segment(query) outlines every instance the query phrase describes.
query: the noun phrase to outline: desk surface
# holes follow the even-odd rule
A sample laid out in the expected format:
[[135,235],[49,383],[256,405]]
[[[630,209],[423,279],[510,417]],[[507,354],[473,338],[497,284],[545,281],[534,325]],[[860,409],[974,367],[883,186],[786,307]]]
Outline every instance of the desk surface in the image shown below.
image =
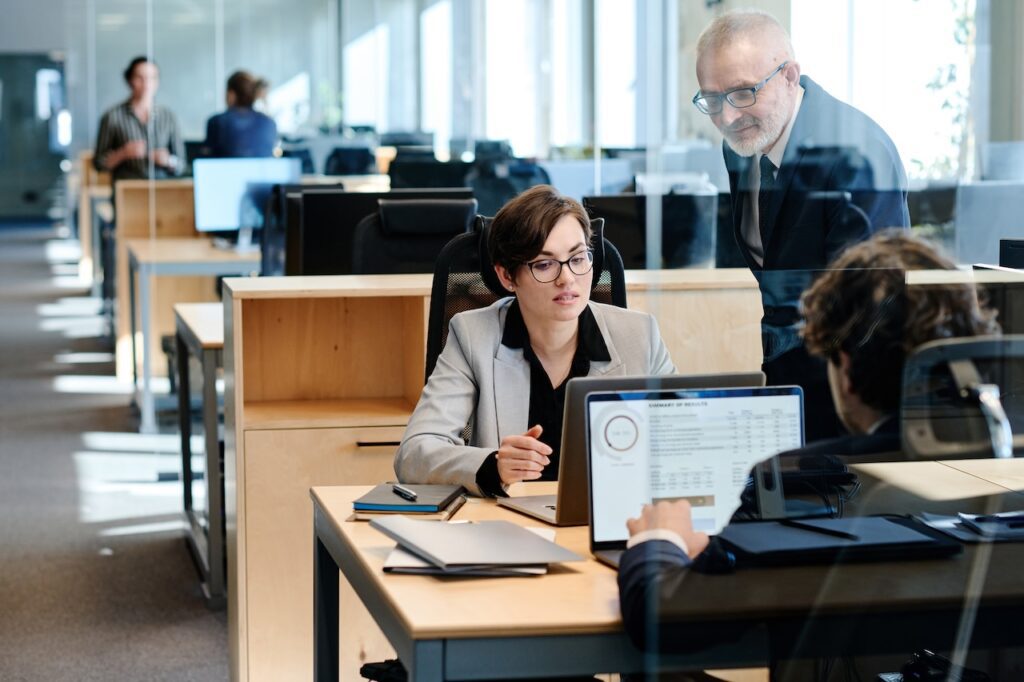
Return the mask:
[[1017,458],[1013,459],[981,459],[946,461],[944,464],[1008,489],[1019,492],[1024,491],[1024,458]]
[[260,254],[258,250],[242,252],[213,246],[210,240],[199,238],[167,238],[153,239],[144,238],[127,240],[126,245],[129,252],[139,264],[158,264],[187,262],[192,263],[216,262],[221,263],[250,263],[258,266],[260,262]]
[[181,303],[174,306],[174,313],[196,338],[203,349],[222,349],[224,344],[224,321],[223,304],[213,302],[211,303]]
[[[355,547],[370,576],[415,639],[460,638],[515,634],[525,636],[533,635],[614,632],[621,629],[615,571],[593,560],[557,565],[543,578],[502,578],[442,579],[430,576],[390,575],[383,573],[383,563],[395,543],[363,522],[336,522],[351,515],[352,501],[369,490],[368,486],[314,487],[311,492],[314,499],[335,521],[335,527],[344,541]],[[460,520],[506,519],[526,526],[540,526],[544,524],[499,507],[491,500],[471,498],[455,516]],[[587,527],[557,528],[555,542],[589,558]],[[525,488],[529,494],[544,494],[556,491],[556,483],[540,483]]]
[[[293,298],[300,295],[306,297],[367,296],[380,297],[429,296],[431,291],[432,274],[406,274],[402,275],[348,275],[326,276],[263,277],[256,279],[228,279],[227,284],[237,298]],[[666,290],[696,290],[734,288],[755,290],[758,285],[749,270],[741,267],[715,270],[653,270],[625,271],[627,290],[632,292]]]
[[[343,542],[353,547],[373,584],[415,639],[494,636],[597,633],[621,630],[615,571],[593,560],[555,566],[546,577],[455,580],[423,576],[385,575],[381,565],[394,543],[364,523],[337,521],[348,517],[353,502],[367,487],[317,487],[312,490],[313,499],[326,512]],[[822,566],[798,566],[744,570],[728,577],[692,574],[687,577],[686,593],[693,596],[671,614],[694,624],[731,619],[758,621],[826,614],[913,612],[959,607],[976,548],[968,546],[962,555],[949,559]],[[1004,497],[1005,506],[1024,506],[1024,498],[998,485],[938,462],[902,462],[855,466],[867,484],[851,507],[861,514],[895,512],[907,509],[907,504],[938,513],[980,510],[986,496]],[[983,604],[1024,603],[1024,588],[1017,571],[992,569],[986,581]],[[493,501],[474,499],[459,511],[457,519],[506,519],[528,526],[542,524],[496,506]],[[556,543],[589,557],[587,527],[557,528]],[[998,545],[1001,566],[1019,566],[1024,560],[1024,544]],[[553,491],[553,485],[533,484],[519,487],[533,494]],[[500,604],[500,609],[481,608],[482,604]]]

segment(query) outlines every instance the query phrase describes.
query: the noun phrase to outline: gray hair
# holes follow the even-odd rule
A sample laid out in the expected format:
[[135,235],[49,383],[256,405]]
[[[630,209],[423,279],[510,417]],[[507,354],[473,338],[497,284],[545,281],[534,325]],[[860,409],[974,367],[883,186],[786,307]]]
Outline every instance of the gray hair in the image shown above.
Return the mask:
[[790,37],[787,31],[774,16],[761,10],[753,9],[738,9],[729,11],[715,18],[702,32],[697,41],[696,54],[698,58],[709,51],[730,43],[743,36],[755,35],[759,33],[776,33],[782,41],[786,54],[786,59],[793,60],[795,56]]

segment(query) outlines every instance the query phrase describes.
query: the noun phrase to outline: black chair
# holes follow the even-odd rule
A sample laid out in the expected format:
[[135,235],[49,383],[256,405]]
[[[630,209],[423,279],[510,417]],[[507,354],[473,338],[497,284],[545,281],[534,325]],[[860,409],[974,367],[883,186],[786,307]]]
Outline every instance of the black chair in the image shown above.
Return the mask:
[[[446,341],[451,318],[458,313],[483,307],[510,295],[501,284],[491,262],[487,247],[487,237],[492,219],[477,215],[475,231],[457,236],[446,245],[437,258],[432,285],[428,325],[425,376],[428,380]],[[594,249],[594,275],[591,293],[592,300],[626,308],[626,290],[623,264],[617,248],[603,236],[604,220],[591,220]]]
[[288,158],[298,158],[300,161],[302,174],[309,175],[315,174],[315,168],[311,152],[308,148],[292,148],[282,150],[282,156]]
[[360,175],[373,173],[376,169],[376,160],[371,150],[367,147],[335,147],[326,159],[324,171],[324,175]]
[[356,227],[353,239],[352,272],[356,274],[382,274],[427,273],[432,271],[439,253],[454,236],[472,230],[477,209],[476,199],[437,199],[397,200],[379,199],[379,210],[362,219]]
[[528,188],[540,184],[550,184],[550,178],[547,172],[534,161],[522,159],[507,159],[499,160],[495,157],[476,160],[467,181],[480,203],[480,210],[485,214],[494,214],[507,202]]

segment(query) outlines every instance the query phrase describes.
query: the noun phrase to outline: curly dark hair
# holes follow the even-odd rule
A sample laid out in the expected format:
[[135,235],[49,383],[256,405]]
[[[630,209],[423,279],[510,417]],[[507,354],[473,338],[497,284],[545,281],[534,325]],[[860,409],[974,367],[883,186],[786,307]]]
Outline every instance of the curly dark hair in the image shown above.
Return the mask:
[[918,346],[931,340],[999,333],[994,311],[989,309],[971,282],[907,285],[906,272],[912,270],[955,270],[957,266],[933,245],[902,230],[888,230],[845,250],[831,264],[829,269],[801,297],[801,310],[804,320],[802,334],[808,351],[838,365],[840,351],[849,355],[851,388],[866,405],[887,413],[899,407],[903,368],[906,357]]

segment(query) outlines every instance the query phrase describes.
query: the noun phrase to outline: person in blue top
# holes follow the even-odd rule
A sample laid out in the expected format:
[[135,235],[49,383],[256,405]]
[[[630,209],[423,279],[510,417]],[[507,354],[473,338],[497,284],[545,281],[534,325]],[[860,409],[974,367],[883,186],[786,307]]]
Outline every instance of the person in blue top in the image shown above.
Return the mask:
[[241,69],[232,74],[227,81],[226,101],[228,108],[225,112],[213,116],[208,120],[204,152],[209,157],[220,158],[271,157],[277,142],[277,130],[275,122],[268,116],[253,109],[253,105],[266,86],[266,82]]

